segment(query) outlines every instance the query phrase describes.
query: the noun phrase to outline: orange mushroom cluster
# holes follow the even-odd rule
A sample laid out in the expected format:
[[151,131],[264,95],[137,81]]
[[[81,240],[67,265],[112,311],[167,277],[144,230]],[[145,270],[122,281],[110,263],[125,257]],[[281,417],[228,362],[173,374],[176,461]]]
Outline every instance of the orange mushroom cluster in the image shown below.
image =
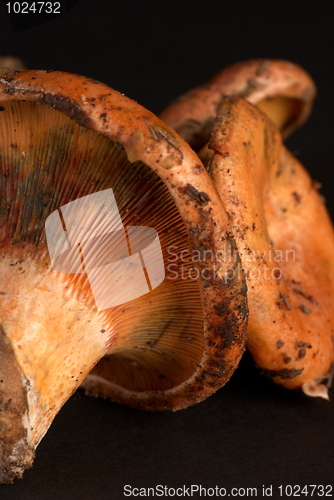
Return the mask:
[[[80,385],[91,395],[108,397],[141,410],[179,410],[203,400],[229,381],[247,345],[260,369],[287,388],[302,387],[307,394],[325,396],[334,358],[332,306],[334,241],[331,223],[325,208],[307,172],[283,145],[280,131],[285,135],[307,118],[315,95],[314,83],[300,67],[280,61],[255,61],[236,65],[224,70],[208,85],[181,98],[163,113],[163,121],[141,106],[103,84],[82,76],[62,72],[6,70],[0,72],[0,405],[0,482],[10,482],[31,466],[37,446],[62,405]],[[276,252],[295,256],[293,261],[286,258],[277,263]]]

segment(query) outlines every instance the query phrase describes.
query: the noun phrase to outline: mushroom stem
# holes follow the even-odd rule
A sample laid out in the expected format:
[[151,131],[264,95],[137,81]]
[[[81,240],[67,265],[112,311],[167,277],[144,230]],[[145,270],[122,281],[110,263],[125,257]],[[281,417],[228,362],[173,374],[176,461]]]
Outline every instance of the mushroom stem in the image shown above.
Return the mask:
[[27,387],[29,387],[29,381],[24,375],[15,358],[15,354],[2,326],[0,324],[0,483],[11,483],[15,476],[21,477],[25,469],[31,467],[34,457],[34,447],[31,443],[31,435],[29,423],[29,413],[27,393]]
[[[11,482],[14,476],[21,476],[24,469],[31,466],[35,449],[49,427],[53,419],[64,403],[78,387],[85,376],[106,351],[106,334],[101,333],[103,323],[85,304],[79,302],[60,284],[58,288],[52,275],[45,276],[42,285],[40,276],[28,271],[33,268],[33,261],[26,252],[25,262],[18,264],[15,255],[11,251],[11,258],[7,257],[2,250],[2,279],[6,282],[11,281],[10,270],[19,265],[28,278],[26,284],[22,274],[20,286],[24,291],[14,296],[3,292],[0,302],[0,316],[3,320],[0,332],[1,413],[0,418],[2,444],[2,457],[0,464],[3,482]],[[90,336],[82,335],[87,323],[90,325]]]

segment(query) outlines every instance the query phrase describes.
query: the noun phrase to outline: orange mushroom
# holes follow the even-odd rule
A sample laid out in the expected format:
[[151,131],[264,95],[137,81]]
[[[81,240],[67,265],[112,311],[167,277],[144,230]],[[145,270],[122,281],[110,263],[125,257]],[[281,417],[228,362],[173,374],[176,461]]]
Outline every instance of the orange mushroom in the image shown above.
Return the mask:
[[[292,389],[302,387],[305,394],[327,398],[333,370],[332,310],[333,274],[333,230],[328,214],[316,187],[302,166],[282,145],[279,130],[285,137],[306,120],[311,110],[316,91],[313,80],[302,68],[290,62],[260,59],[231,65],[220,72],[206,85],[190,91],[173,103],[160,116],[193,146],[207,166],[227,211],[232,218],[232,229],[247,277],[250,316],[249,320],[247,345],[259,367],[276,382]],[[248,105],[236,96],[244,98],[258,107]],[[251,272],[259,274],[259,279],[251,278]],[[223,95],[234,95],[230,100]],[[271,119],[266,119],[260,109]],[[297,261],[290,261],[293,255]]]
[[307,395],[328,398],[327,387],[331,382],[334,365],[334,240],[333,227],[323,201],[309,175],[301,164],[282,144],[281,134],[271,121],[256,107],[240,97],[225,97],[222,101],[213,127],[206,164],[231,220],[231,230],[235,239],[247,280],[249,313],[247,346],[258,366],[277,383],[289,389],[302,388]]
[[246,285],[242,271],[227,277],[227,266],[221,256],[236,246],[228,231],[228,215],[210,178],[196,155],[178,135],[146,109],[103,84],[85,77],[59,71],[0,71],[0,276],[0,410],[0,482],[10,482],[32,464],[36,448],[60,408],[95,366],[83,385],[92,393],[106,395],[117,401],[142,409],[177,410],[201,401],[225,384],[237,366],[244,349],[247,319]]

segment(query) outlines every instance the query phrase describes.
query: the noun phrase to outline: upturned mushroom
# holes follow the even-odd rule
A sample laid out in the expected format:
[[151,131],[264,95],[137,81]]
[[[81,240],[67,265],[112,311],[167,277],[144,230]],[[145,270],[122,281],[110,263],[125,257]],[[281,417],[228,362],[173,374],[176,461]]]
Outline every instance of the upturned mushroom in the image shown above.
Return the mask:
[[287,137],[292,131],[303,124],[310,114],[316,93],[316,87],[310,75],[298,65],[284,60],[256,59],[230,65],[222,70],[205,85],[191,90],[176,100],[162,112],[161,118],[183,137],[190,144],[194,150],[199,151],[209,140],[213,123],[217,113],[217,109],[224,95],[237,95],[245,98],[250,102],[256,105],[270,117],[282,133],[283,137]]
[[69,73],[42,71],[1,71],[0,76],[0,228],[0,482],[10,482],[32,464],[36,448],[60,408],[95,366],[84,385],[89,391],[141,409],[156,410],[177,410],[201,401],[225,384],[237,366],[244,349],[247,323],[246,287],[242,270],[231,277],[222,256],[236,245],[229,233],[229,218],[210,177],[193,151],[176,133],[146,109],[100,82]]
[[280,131],[258,108],[239,97],[226,97],[222,100],[213,128],[206,160],[206,167],[212,178],[231,220],[231,230],[235,239],[246,277],[248,292],[249,316],[247,346],[258,366],[277,383],[289,389],[302,388],[307,395],[328,398],[328,387],[332,380],[334,364],[334,240],[333,227],[322,198],[317,191],[317,186],[302,165],[283,145]]

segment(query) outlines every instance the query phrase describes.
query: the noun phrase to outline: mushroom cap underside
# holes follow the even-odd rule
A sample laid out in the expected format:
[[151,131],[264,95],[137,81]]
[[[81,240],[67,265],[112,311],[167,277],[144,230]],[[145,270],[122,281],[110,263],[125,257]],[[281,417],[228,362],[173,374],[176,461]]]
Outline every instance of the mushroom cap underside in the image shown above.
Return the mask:
[[[88,78],[60,72],[32,71],[3,71],[0,75],[0,108],[1,228],[1,279],[0,304],[3,341],[12,348],[11,364],[20,372],[24,407],[18,417],[25,443],[20,453],[21,468],[13,469],[8,448],[0,466],[8,482],[31,462],[34,450],[60,408],[98,361],[105,356],[84,384],[90,391],[142,409],[180,409],[202,400],[226,383],[237,366],[245,346],[247,315],[246,288],[243,274],[226,279],[226,266],[220,256],[235,244],[228,231],[228,216],[210,178],[198,158],[177,134],[147,110],[109,87]],[[7,412],[2,412],[1,423],[5,432],[8,426]],[[117,267],[114,262],[126,262],[128,267]],[[114,214],[111,219],[104,216],[109,209]]]

